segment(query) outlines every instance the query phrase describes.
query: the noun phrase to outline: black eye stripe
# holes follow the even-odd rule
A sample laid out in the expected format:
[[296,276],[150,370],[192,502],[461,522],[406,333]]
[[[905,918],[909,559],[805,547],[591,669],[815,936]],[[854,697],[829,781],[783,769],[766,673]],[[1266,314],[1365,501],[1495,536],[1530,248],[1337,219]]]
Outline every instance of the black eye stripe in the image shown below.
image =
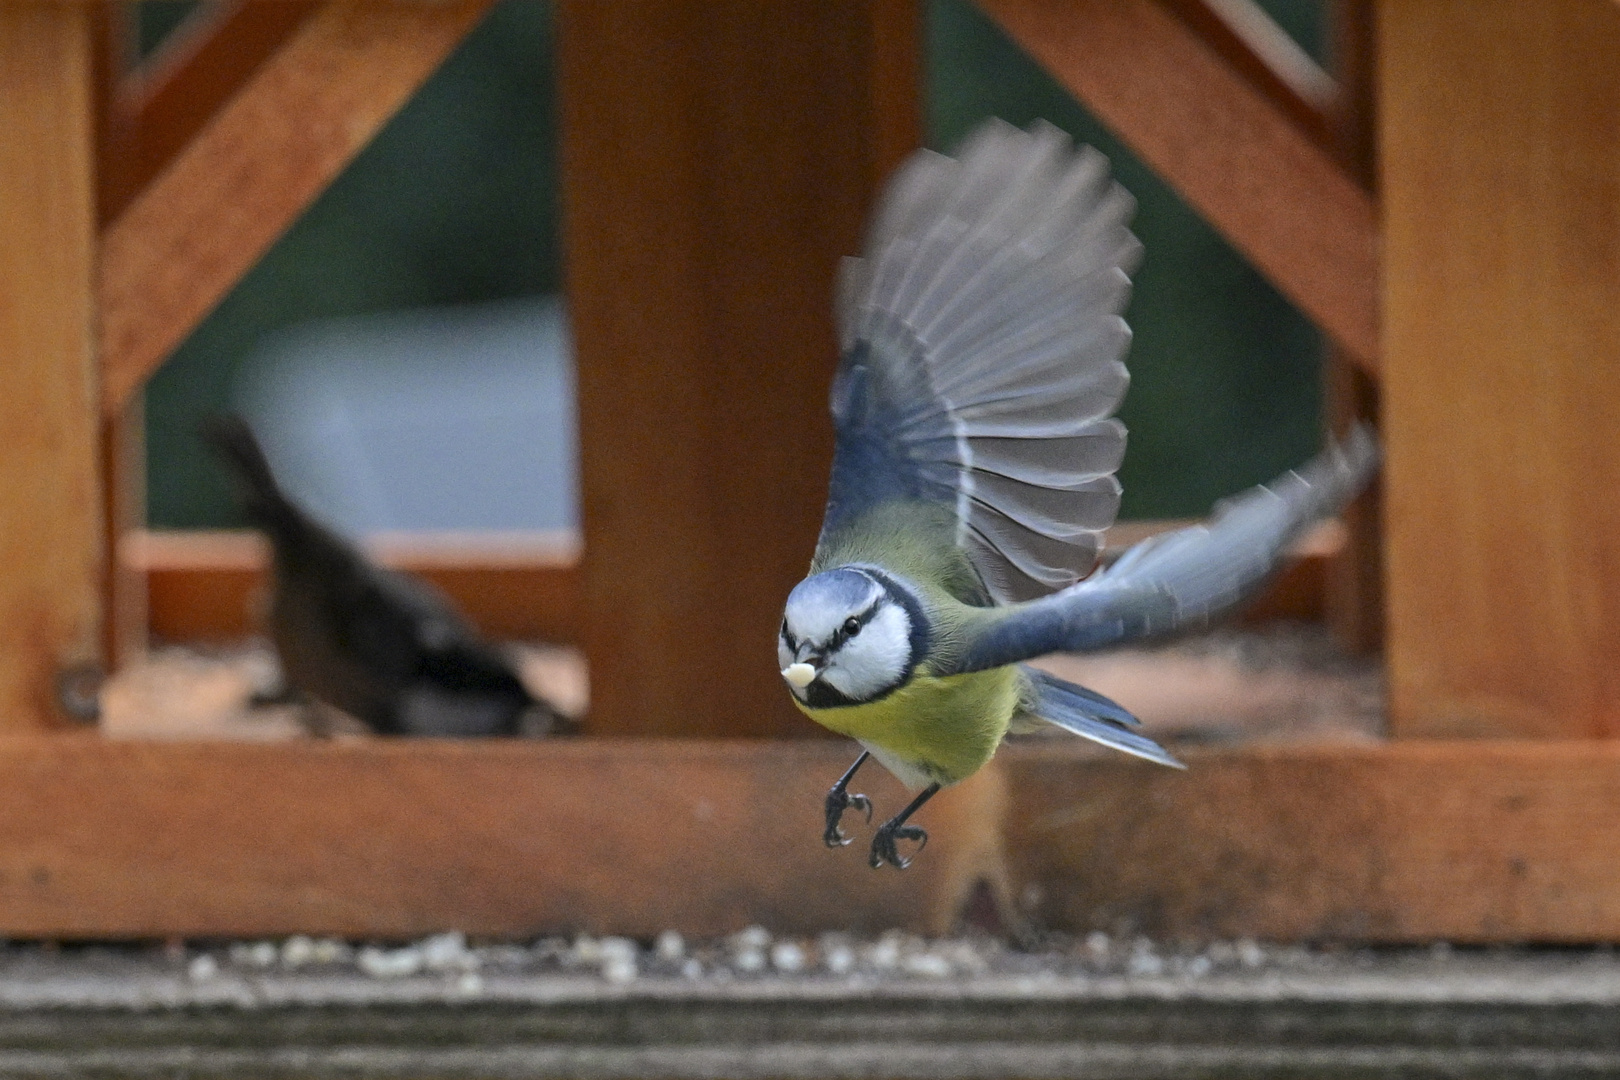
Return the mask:
[[829,642],[829,650],[834,650],[856,634],[873,619],[882,605],[884,597],[879,596],[870,606],[851,618],[857,623],[855,631],[846,631],[845,626],[849,620],[845,621],[833,635]]

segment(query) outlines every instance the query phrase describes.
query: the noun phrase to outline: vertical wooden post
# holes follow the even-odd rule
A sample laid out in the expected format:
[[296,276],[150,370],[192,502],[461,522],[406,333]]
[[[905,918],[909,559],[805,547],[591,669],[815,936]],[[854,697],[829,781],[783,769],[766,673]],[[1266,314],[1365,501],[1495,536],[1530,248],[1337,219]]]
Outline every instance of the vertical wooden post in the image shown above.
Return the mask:
[[1381,150],[1385,228],[1384,433],[1389,608],[1388,645],[1394,730],[1399,735],[1612,736],[1620,733],[1620,63],[1620,5],[1610,0],[1422,0],[1382,0],[1379,13]]
[[[1373,0],[1336,0],[1330,5],[1332,66],[1339,91],[1332,110],[1332,145],[1342,166],[1369,192],[1377,191],[1375,94],[1376,42]],[[1376,482],[1341,514],[1347,529],[1346,545],[1327,564],[1324,617],[1340,643],[1353,651],[1367,653],[1381,649],[1383,637],[1381,486]],[[1346,351],[1330,343],[1326,348],[1324,398],[1329,430],[1340,437],[1357,421],[1378,421],[1378,384]]]
[[[143,397],[137,391],[116,415],[103,415],[100,424],[100,462],[103,498],[104,543],[102,652],[108,669],[114,669],[143,654],[148,644],[148,605],[146,573],[120,560],[120,540],[128,531],[145,525],[145,434]],[[135,12],[124,4],[90,4],[95,122],[96,223],[102,230],[138,192],[138,178],[132,170],[136,147],[135,117],[125,105],[121,89],[135,58]]]
[[146,525],[146,469],[144,396],[136,394],[116,417],[104,417],[101,423],[101,461],[106,539],[103,591],[104,619],[103,652],[110,670],[142,657],[149,644],[149,588],[146,570],[124,559],[119,548],[124,537]]
[[564,209],[570,307],[578,359],[587,644],[592,676],[592,730],[602,734],[787,735],[815,730],[791,708],[776,669],[774,638],[785,594],[808,566],[824,501],[832,441],[826,394],[836,357],[830,298],[837,259],[858,252],[864,215],[880,174],[918,141],[916,5],[908,0],[786,0],[780,3],[692,0],[565,0],[557,5]]
[[55,723],[53,682],[60,667],[97,658],[101,629],[102,546],[97,377],[92,346],[93,179],[91,34],[88,6],[44,1],[0,4],[0,318],[0,648],[0,732],[41,728]]

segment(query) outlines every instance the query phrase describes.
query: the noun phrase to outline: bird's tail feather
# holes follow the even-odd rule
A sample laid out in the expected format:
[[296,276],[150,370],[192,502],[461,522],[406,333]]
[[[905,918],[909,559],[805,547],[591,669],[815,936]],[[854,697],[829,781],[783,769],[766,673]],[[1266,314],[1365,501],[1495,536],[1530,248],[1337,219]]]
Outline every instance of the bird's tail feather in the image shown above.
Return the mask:
[[1185,767],[1157,743],[1131,728],[1140,722],[1125,709],[1108,698],[1035,668],[1023,666],[1034,699],[1025,707],[1031,715],[1102,745],[1157,763],[1177,768]]

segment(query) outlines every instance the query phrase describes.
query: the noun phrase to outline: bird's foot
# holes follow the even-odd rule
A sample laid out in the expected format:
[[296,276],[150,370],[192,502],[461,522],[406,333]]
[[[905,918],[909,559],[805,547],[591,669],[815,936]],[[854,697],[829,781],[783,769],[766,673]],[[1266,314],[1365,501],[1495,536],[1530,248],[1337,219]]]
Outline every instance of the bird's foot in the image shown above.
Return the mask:
[[897,841],[902,839],[918,842],[918,853],[926,846],[928,835],[920,826],[889,821],[880,826],[873,838],[870,859],[871,868],[877,869],[886,862],[898,869],[904,869],[910,865],[911,859],[902,857],[897,850]]
[[848,845],[852,840],[842,832],[839,825],[842,816],[846,809],[854,809],[865,813],[866,821],[870,822],[873,810],[870,799],[863,794],[851,794],[840,784],[829,791],[825,803],[826,828],[824,834],[824,842],[829,849]]

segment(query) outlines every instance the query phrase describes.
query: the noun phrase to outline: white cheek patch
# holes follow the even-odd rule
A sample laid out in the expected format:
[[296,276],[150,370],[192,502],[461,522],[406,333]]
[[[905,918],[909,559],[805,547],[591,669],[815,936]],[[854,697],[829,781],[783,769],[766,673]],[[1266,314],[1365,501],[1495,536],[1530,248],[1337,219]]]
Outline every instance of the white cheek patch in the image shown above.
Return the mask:
[[822,674],[822,680],[843,695],[855,701],[867,700],[900,682],[905,674],[910,657],[910,622],[904,608],[888,602],[880,607],[872,619],[831,657]]

